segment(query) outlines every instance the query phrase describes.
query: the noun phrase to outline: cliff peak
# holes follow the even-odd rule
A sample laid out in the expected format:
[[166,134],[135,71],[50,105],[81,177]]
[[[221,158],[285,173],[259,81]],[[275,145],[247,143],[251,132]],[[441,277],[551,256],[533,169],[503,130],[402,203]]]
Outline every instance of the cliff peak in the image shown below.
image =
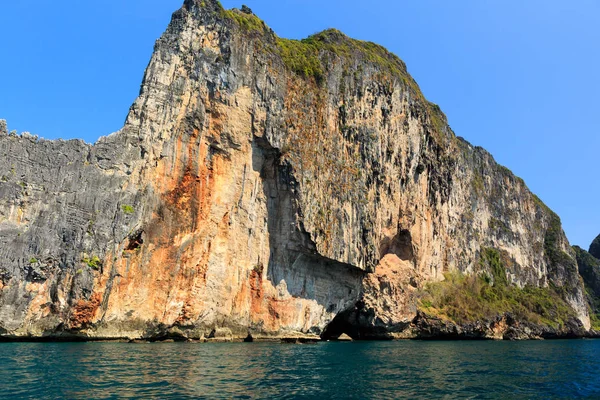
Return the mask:
[[219,0],[185,0],[184,3],[184,7],[189,7],[193,6],[205,8],[210,8],[223,9],[223,7]]
[[328,43],[342,43],[351,39],[349,37],[339,30],[334,28],[329,28],[325,30],[310,36],[309,38],[316,38]]
[[246,5],[242,5],[241,12],[242,12],[246,14],[254,14],[252,10]]

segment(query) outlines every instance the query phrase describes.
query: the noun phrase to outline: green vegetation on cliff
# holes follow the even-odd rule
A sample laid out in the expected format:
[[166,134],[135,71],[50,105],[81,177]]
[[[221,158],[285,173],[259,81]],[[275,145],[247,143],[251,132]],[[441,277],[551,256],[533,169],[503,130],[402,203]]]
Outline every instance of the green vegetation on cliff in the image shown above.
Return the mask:
[[[411,88],[418,97],[423,97],[417,84],[407,72],[405,64],[402,60],[382,46],[371,42],[352,39],[335,29],[329,29],[300,40],[277,38],[277,46],[283,61],[287,68],[304,78],[313,78],[319,83],[323,78],[326,67],[325,62],[330,55],[353,62],[357,60],[372,64],[400,79],[403,83]],[[348,67],[355,67],[354,64]]]
[[305,78],[314,78],[318,83],[322,80],[324,71],[318,56],[319,51],[318,47],[304,41],[279,38],[277,38],[277,44],[283,61],[288,68],[297,74]]
[[[353,39],[336,29],[328,29],[300,40],[280,38],[276,36],[263,20],[254,14],[250,8],[244,5],[239,9],[226,10],[219,1],[215,1],[220,15],[235,22],[245,33],[256,34],[271,33],[276,39],[276,50],[281,56],[287,68],[306,79],[315,79],[318,84],[322,81],[326,67],[325,63],[328,55],[334,55],[352,62],[351,68],[357,67],[353,62],[357,60],[365,61],[380,67],[382,71],[387,71],[393,76],[401,79],[405,85],[411,87],[418,98],[425,100],[417,84],[407,71],[405,63],[397,56],[382,46],[373,42]],[[432,120],[438,118],[441,113],[438,107],[439,114],[433,115]],[[202,0],[201,6],[206,7],[208,3]],[[431,104],[434,110],[438,105]],[[441,119],[445,122],[445,116]],[[432,121],[435,125],[438,121]]]
[[538,324],[543,324],[554,326],[562,325],[571,317],[575,316],[572,309],[554,289],[527,286],[522,289],[509,284],[506,273],[507,257],[495,249],[482,247],[478,273],[467,275],[458,272],[446,273],[444,282],[428,283],[420,294],[420,303],[419,308],[427,314],[442,317],[458,323],[463,323],[490,320],[505,313],[510,313],[520,320]]
[[125,214],[129,215],[134,213],[135,211],[135,209],[130,205],[122,205],[121,208],[124,214]]
[[242,28],[250,32],[262,33],[269,30],[266,24],[259,18],[251,12],[246,12],[234,9],[229,10],[223,10],[222,12],[224,16],[233,20]]
[[97,256],[92,256],[91,258],[89,257],[83,257],[82,262],[92,269],[97,270],[102,266],[102,262],[100,258]]

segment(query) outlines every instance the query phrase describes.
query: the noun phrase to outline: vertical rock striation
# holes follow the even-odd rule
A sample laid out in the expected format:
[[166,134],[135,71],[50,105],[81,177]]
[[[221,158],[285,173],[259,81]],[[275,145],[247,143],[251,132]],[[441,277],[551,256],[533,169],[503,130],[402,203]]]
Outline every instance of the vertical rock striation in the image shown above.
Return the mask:
[[0,329],[6,337],[57,337],[120,338],[176,337],[200,339],[227,330],[227,337],[338,335],[344,332],[360,337],[400,337],[413,334],[419,293],[428,283],[442,280],[448,271],[480,275],[490,268],[481,262],[483,249],[497,249],[506,261],[506,281],[514,287],[557,287],[583,326],[590,327],[586,301],[573,252],[561,228],[559,218],[528,190],[523,181],[495,162],[490,153],[455,136],[438,107],[426,101],[401,60],[376,44],[351,39],[332,29],[298,42],[279,38],[249,10],[224,10],[216,0],[186,0],[156,45],[139,94],[121,130],[91,145],[78,141],[48,141],[25,135],[7,135],[5,125],[0,125]]

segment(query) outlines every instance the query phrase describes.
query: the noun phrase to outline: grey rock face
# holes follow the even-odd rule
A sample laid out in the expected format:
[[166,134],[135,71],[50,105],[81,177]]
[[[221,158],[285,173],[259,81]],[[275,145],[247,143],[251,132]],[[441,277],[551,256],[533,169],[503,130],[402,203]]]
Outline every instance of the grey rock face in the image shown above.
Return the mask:
[[[69,314],[70,309],[77,300],[88,298],[92,295],[94,276],[103,272],[101,262],[94,264],[89,261],[95,258],[102,260],[107,252],[126,238],[135,215],[128,215],[120,208],[126,204],[135,204],[137,193],[122,187],[128,177],[125,165],[112,166],[102,161],[114,156],[103,151],[102,140],[95,148],[81,141],[54,141],[36,140],[31,137],[1,136],[0,141],[0,270],[3,285],[0,301],[0,320],[5,328],[12,330],[20,327],[35,295],[30,285],[45,287],[49,295],[47,305],[51,325],[59,325],[61,317]],[[111,143],[110,152],[122,151],[124,142]]]
[[[0,326],[6,336],[75,335],[96,338],[141,338],[169,336],[209,337],[211,332],[231,331],[231,337],[320,335],[336,316],[350,314],[361,305],[355,324],[400,334],[417,314],[413,293],[429,281],[441,280],[445,271],[477,272],[482,247],[502,249],[512,259],[507,278],[514,285],[567,287],[565,298],[589,327],[584,295],[572,252],[556,217],[510,172],[495,163],[490,154],[454,136],[439,108],[425,100],[401,61],[377,45],[353,40],[334,30],[311,37],[312,43],[282,40],[249,11],[224,10],[216,0],[186,0],[157,44],[139,93],[122,130],[91,145],[78,141],[49,141],[0,135]],[[312,75],[297,66],[295,56],[311,61]]]

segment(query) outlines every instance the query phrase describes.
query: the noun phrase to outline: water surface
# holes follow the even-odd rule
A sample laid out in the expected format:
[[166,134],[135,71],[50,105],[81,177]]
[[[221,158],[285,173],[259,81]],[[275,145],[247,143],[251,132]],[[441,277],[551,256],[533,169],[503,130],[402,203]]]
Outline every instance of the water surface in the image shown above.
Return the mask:
[[567,340],[563,341],[517,342],[423,342],[419,341],[328,343],[299,345],[264,343],[204,344],[178,343],[129,344],[123,343],[0,343],[0,398],[70,399],[135,398],[359,398],[389,399],[394,398],[541,398],[600,398],[600,340]]

